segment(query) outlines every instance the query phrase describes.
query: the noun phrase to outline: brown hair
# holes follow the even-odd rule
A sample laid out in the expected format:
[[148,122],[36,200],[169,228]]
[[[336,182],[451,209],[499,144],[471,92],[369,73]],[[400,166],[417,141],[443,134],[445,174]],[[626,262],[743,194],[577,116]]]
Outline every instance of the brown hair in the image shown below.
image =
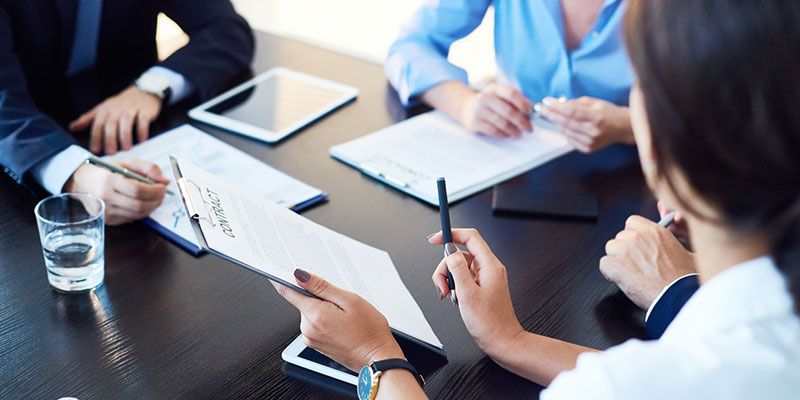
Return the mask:
[[[764,232],[769,236],[773,257],[792,283],[797,301],[800,272],[800,2],[792,0],[630,0],[625,21],[625,38],[631,60],[638,77],[652,134],[653,148],[660,165],[659,172],[674,192],[676,185],[669,171],[680,171],[695,192],[720,212],[723,223],[746,232]],[[682,207],[691,212],[696,211],[679,197]]]

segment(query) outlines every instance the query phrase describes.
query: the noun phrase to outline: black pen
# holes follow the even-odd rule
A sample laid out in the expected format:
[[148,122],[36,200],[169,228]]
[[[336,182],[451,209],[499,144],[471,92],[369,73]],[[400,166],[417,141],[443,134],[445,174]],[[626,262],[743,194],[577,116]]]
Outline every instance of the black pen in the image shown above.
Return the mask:
[[[447,195],[445,179],[441,176],[437,181],[439,203],[440,219],[444,251],[444,256],[447,257],[458,251],[457,247],[452,243],[452,236],[449,212],[449,205]],[[448,286],[450,291],[450,299],[452,304],[457,304],[457,299],[455,286],[455,282],[451,273],[448,268],[447,273]]]

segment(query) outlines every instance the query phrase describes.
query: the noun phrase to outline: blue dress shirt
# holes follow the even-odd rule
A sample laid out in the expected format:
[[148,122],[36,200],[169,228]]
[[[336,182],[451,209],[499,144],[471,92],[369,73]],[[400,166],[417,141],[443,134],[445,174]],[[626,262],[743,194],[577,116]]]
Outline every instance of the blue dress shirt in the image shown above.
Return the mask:
[[633,75],[622,38],[622,25],[626,2],[622,0],[606,0],[589,32],[577,48],[569,50],[566,45],[560,0],[427,0],[403,28],[399,37],[390,48],[385,68],[387,76],[399,94],[404,105],[410,105],[418,95],[445,81],[457,81],[467,84],[467,75],[464,70],[448,62],[447,56],[452,43],[466,36],[480,25],[488,8],[493,5],[495,10],[494,42],[496,60],[500,74],[498,81],[508,83],[520,89],[529,100],[536,102],[547,96],[574,98],[585,96],[603,99],[619,105],[627,105]]

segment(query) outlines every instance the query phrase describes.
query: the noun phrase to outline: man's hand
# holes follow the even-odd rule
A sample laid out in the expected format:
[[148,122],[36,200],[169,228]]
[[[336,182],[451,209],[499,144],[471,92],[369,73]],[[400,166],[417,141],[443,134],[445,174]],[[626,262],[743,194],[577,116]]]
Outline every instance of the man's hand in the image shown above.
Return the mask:
[[107,155],[115,154],[118,149],[127,150],[133,146],[133,130],[135,126],[138,143],[148,139],[150,125],[158,116],[162,108],[162,101],[155,95],[146,93],[132,85],[118,94],[105,100],[69,124],[69,129],[74,132],[84,130],[91,127],[90,150],[94,153],[99,153],[102,149]]
[[464,127],[473,132],[496,137],[518,137],[524,133],[531,132],[533,128],[530,121],[529,113],[532,108],[531,102],[525,98],[523,94],[511,86],[499,84],[490,84],[478,93],[473,93],[462,99],[460,105],[459,120]]
[[155,184],[146,184],[89,164],[84,164],[79,167],[64,186],[64,192],[80,192],[93,194],[103,199],[106,206],[105,216],[106,224],[111,225],[117,225],[144,218],[160,205],[165,195],[166,186],[170,182],[162,173],[157,165],[140,160],[131,160],[117,164],[148,177],[157,183]]
[[586,153],[591,153],[614,143],[633,143],[633,136],[628,108],[618,106],[603,100],[587,97],[582,97],[575,100],[561,102],[553,98],[544,98],[541,114],[558,126],[560,130],[577,150]]
[[627,220],[625,229],[605,245],[607,255],[600,259],[599,269],[606,279],[617,284],[626,295],[630,299],[642,309],[648,308],[665,286],[682,276],[696,271],[694,255],[686,250],[671,232],[648,219],[638,216],[632,216]]

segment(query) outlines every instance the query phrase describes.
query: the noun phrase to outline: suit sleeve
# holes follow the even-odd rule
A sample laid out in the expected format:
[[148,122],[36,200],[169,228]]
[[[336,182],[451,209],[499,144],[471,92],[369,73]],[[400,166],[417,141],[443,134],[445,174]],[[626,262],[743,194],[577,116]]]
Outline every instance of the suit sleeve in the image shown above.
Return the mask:
[[29,178],[32,168],[41,162],[60,152],[76,142],[74,138],[53,120],[36,107],[28,92],[26,79],[18,57],[14,51],[13,34],[9,17],[4,7],[0,4],[0,163],[7,174],[18,183],[23,184],[25,179]]
[[190,39],[189,43],[166,59],[159,65],[183,75],[194,90],[194,94],[202,100],[212,97],[227,86],[233,78],[247,70],[252,60],[254,51],[254,40],[252,32],[247,22],[237,14],[229,0],[169,0],[165,2],[164,13],[177,23],[188,35]]
[[662,290],[648,310],[645,319],[645,330],[652,339],[659,339],[686,303],[699,288],[699,280],[697,274],[689,274],[677,279]]

